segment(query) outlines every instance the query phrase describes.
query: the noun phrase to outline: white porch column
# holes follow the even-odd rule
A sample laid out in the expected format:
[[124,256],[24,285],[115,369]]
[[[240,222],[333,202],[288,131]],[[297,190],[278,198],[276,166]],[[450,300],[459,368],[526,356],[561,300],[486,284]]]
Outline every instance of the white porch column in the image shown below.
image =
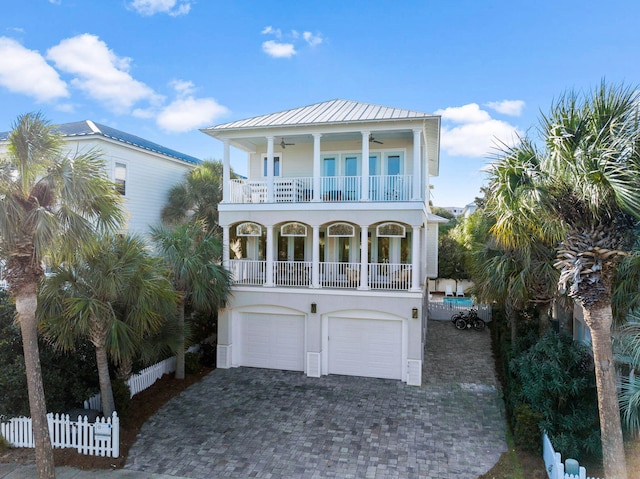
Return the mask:
[[230,229],[228,225],[223,225],[222,253],[222,258],[223,266],[226,270],[230,270],[230,251],[229,247],[230,237]]
[[319,270],[320,248],[320,227],[316,225],[312,226],[313,230],[312,245],[312,288],[320,288],[319,277]]
[[313,148],[313,201],[317,202],[321,200],[321,184],[320,180],[321,172],[321,146],[320,142],[322,134],[318,133],[314,133],[313,136],[314,141]]
[[369,177],[370,173],[369,168],[369,141],[370,131],[362,131],[362,157],[361,180],[361,201],[369,201]]
[[[361,263],[360,272],[360,286],[357,288],[360,290],[370,290],[368,279],[369,278],[368,271],[368,225],[360,225],[361,234],[360,245],[360,259]],[[368,144],[368,138],[367,141]]]
[[273,177],[274,169],[274,136],[268,136],[267,139],[267,199],[267,203],[273,203],[274,199],[274,175]]
[[413,129],[413,185],[412,200],[420,200],[422,195],[421,178],[421,149],[422,151],[421,145],[422,129]]
[[420,278],[420,262],[421,240],[421,225],[412,225],[412,273],[411,277],[412,279],[410,291],[417,292],[421,291]]
[[223,142],[223,203],[228,203],[230,199],[230,145],[228,139],[224,139]]
[[275,287],[274,278],[274,229],[273,225],[267,225],[266,228],[266,276],[264,286],[267,287]]

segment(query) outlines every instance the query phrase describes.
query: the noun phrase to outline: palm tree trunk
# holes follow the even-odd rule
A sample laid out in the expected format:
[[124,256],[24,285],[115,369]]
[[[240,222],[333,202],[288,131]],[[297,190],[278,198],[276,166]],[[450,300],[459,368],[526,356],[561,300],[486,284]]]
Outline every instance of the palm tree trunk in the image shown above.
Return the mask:
[[514,309],[511,305],[508,300],[505,303],[505,315],[510,326],[510,335],[511,347],[514,351],[517,338],[517,326],[516,317],[517,315]]
[[545,336],[545,335],[551,326],[551,323],[549,319],[549,303],[538,303],[537,308],[538,312],[539,328],[539,336],[541,337]]
[[37,302],[36,284],[28,284],[20,289],[15,296],[17,314],[21,330],[30,409],[35,447],[36,466],[39,479],[55,479],[55,469],[52,445],[46,415],[46,407],[38,345],[36,313]]
[[180,334],[178,349],[176,353],[176,366],[175,379],[185,379],[185,336],[184,332],[185,322],[185,313],[184,294],[180,293],[178,308],[178,314],[179,336]]
[[96,351],[96,360],[98,372],[100,388],[102,408],[103,415],[108,418],[112,417],[112,415],[115,409],[115,404],[111,384],[108,365],[108,360],[106,350],[102,341],[99,346],[94,344]]
[[611,335],[612,315],[611,304],[599,305],[588,309],[584,307],[584,318],[590,330],[594,357],[603,455],[603,464],[606,478],[627,479],[627,474],[615,374],[612,350]]

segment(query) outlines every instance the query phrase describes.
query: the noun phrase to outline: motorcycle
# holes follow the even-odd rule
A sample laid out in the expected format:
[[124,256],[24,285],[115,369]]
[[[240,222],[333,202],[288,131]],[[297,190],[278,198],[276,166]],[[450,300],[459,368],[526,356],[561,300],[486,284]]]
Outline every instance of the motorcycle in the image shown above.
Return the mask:
[[457,330],[473,329],[477,331],[481,331],[485,328],[486,324],[482,319],[478,317],[477,310],[476,308],[472,308],[467,312],[459,312],[452,315],[451,320],[455,326]]

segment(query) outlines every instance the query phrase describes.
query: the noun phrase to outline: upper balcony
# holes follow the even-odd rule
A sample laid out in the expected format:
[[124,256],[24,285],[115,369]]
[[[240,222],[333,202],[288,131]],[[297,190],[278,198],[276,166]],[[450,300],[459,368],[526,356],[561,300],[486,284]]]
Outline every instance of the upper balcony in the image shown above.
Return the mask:
[[[374,175],[367,178],[360,176],[340,176],[320,177],[318,183],[311,177],[273,178],[273,200],[269,200],[269,180],[255,180],[239,179],[229,180],[229,203],[301,203],[314,201],[327,202],[357,202],[362,201],[385,202],[394,202],[409,201],[414,199],[413,177],[409,175]],[[367,188],[363,188],[363,184],[368,184]]]

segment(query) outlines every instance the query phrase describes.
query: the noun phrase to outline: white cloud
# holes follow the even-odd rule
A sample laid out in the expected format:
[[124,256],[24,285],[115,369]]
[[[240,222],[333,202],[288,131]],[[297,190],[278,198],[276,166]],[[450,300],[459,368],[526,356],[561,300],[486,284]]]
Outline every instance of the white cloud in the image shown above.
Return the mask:
[[441,133],[441,147],[448,155],[487,158],[502,143],[509,145],[515,144],[521,133],[517,127],[506,122],[491,118],[488,112],[481,110],[477,104],[473,103],[459,107],[451,107],[441,110],[436,110],[436,114],[441,115],[444,123],[451,122],[459,125],[453,126],[443,125]]
[[26,48],[12,38],[0,37],[0,85],[15,93],[20,93],[34,98],[41,103],[69,96],[66,83],[61,79],[55,69],[49,65],[40,53]]
[[282,37],[282,33],[280,29],[275,29],[271,26],[266,26],[261,32],[261,34],[271,34],[275,36],[276,38],[280,38]]
[[292,29],[290,32],[283,35],[281,30],[270,25],[263,28],[261,34],[274,36],[278,41],[272,40],[266,41],[262,43],[262,48],[265,53],[274,58],[289,58],[297,54],[296,45],[299,45],[303,40],[312,48],[324,42],[321,33],[315,34],[309,31],[303,31],[302,36],[298,30]]
[[171,87],[175,89],[176,93],[180,96],[190,95],[195,91],[195,87],[193,82],[184,80],[173,80],[170,84]]
[[525,105],[525,102],[521,100],[504,100],[499,102],[489,102],[485,105],[500,113],[511,116],[520,116]]
[[177,99],[164,108],[157,117],[156,122],[162,129],[172,132],[185,132],[200,127],[209,125],[213,123],[214,119],[223,115],[228,112],[227,108],[219,104],[212,98],[202,98],[198,99],[191,96]]
[[119,57],[102,41],[95,35],[84,34],[66,39],[48,50],[47,57],[52,60],[57,68],[75,76],[70,84],[80,89],[92,98],[103,103],[113,110],[120,113],[127,111],[136,103],[140,101],[159,102],[160,98],[150,87],[132,77],[128,72],[131,62],[131,58]]
[[323,42],[323,38],[318,34],[319,35],[314,35],[310,32],[309,31],[305,31],[304,33],[303,31],[303,37],[306,42],[312,47],[314,47],[322,43]]
[[62,0],[49,0],[49,3],[56,5],[60,5],[62,2]]
[[460,107],[450,107],[436,111],[435,115],[441,115],[443,120],[450,121],[457,123],[475,123],[484,122],[490,120],[491,118],[488,112],[481,110],[477,103],[471,103]]
[[270,56],[276,58],[289,58],[297,53],[293,44],[291,43],[281,43],[271,40],[263,42],[262,47],[263,51]]
[[134,0],[129,4],[132,8],[142,15],[149,16],[159,13],[165,13],[171,16],[177,16],[189,14],[191,7],[191,0]]

